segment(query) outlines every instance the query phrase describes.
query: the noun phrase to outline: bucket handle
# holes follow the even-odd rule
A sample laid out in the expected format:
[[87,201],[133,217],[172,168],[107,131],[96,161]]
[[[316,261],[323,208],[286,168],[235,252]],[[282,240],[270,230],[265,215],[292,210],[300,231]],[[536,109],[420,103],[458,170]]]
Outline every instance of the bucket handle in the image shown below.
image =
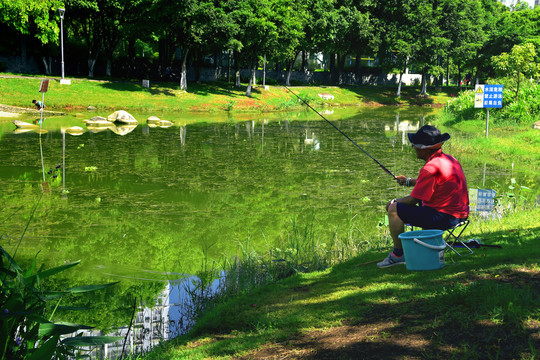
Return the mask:
[[446,243],[440,246],[436,246],[423,242],[420,240],[416,238],[414,238],[414,242],[425,247],[435,250],[444,250],[446,247]]

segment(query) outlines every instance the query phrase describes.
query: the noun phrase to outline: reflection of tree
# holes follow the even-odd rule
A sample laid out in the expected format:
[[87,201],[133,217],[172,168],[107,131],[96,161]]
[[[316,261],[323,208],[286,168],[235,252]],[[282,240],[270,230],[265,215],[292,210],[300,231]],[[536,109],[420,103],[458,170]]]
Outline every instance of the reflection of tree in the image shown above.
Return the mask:
[[[390,178],[342,136],[322,121],[284,121],[265,124],[263,140],[262,123],[251,120],[236,124],[189,124],[189,141],[183,144],[176,129],[152,129],[147,135],[137,130],[121,138],[109,132],[83,135],[66,142],[66,158],[68,197],[64,199],[55,191],[43,199],[36,213],[38,220],[30,225],[21,253],[28,261],[41,249],[40,258],[49,265],[80,259],[84,263],[78,273],[70,273],[69,285],[110,281],[109,273],[117,276],[147,278],[146,270],[194,274],[201,269],[202,243],[216,244],[208,252],[209,260],[218,262],[239,252],[237,244],[250,236],[256,250],[261,252],[289,235],[291,218],[315,214],[314,230],[320,240],[330,242],[334,235],[345,236],[342,226],[349,212],[365,215],[362,237],[376,231],[377,219],[383,212],[377,207],[390,197],[388,188],[394,185]],[[39,155],[31,145],[36,137],[5,137],[0,144],[0,154],[27,172],[2,173],[1,179],[20,179],[25,181],[3,186],[1,192],[7,210],[14,211],[21,203],[26,207],[5,223],[4,228],[9,234],[16,235],[34,201],[39,179]],[[351,115],[335,123],[390,169],[413,173],[417,171],[409,153],[397,154],[384,134],[384,126],[395,122],[395,113],[370,110],[365,116]],[[130,316],[121,307],[137,289],[122,282],[117,294],[109,292],[108,297],[94,299],[105,315],[96,315],[96,322],[108,326]],[[62,159],[62,146],[59,133],[44,141],[44,150],[51,159]],[[306,125],[315,132],[321,144],[321,152],[303,151]],[[157,291],[152,285],[144,285],[143,293],[149,298]],[[411,118],[405,111],[400,113],[403,120]],[[106,302],[118,297],[120,302],[113,301],[107,308]],[[86,172],[85,167],[95,167],[96,171]]]

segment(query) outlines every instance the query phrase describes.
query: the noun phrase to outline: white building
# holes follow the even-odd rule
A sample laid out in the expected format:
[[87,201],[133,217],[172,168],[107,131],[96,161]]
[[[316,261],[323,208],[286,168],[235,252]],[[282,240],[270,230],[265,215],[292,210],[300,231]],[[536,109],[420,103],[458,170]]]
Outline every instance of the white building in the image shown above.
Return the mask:
[[499,0],[500,2],[509,7],[514,6],[519,2],[524,2],[528,4],[530,8],[533,8],[540,5],[540,0]]

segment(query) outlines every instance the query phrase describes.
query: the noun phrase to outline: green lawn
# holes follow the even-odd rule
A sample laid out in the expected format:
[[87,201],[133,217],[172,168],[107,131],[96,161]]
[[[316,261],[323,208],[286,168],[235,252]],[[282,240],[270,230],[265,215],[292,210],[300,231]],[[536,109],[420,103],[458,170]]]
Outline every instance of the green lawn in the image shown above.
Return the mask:
[[226,302],[204,315],[190,335],[164,343],[143,359],[201,359],[256,358],[355,359],[360,358],[497,359],[538,359],[540,355],[540,276],[539,272],[540,246],[538,240],[540,211],[537,207],[529,212],[516,212],[499,220],[483,221],[475,218],[464,236],[481,238],[486,244],[502,245],[502,249],[484,248],[476,250],[473,255],[462,257],[446,252],[446,266],[440,270],[417,272],[406,270],[405,265],[379,270],[373,262],[386,256],[386,252],[371,252],[322,272],[300,274]]
[[[200,319],[196,328],[188,335],[165,343],[144,356],[133,357],[148,359],[225,359],[232,358],[337,359],[378,358],[441,359],[540,359],[540,277],[538,260],[540,256],[540,210],[538,203],[539,132],[528,128],[491,128],[489,139],[484,138],[482,121],[448,122],[444,118],[432,120],[444,131],[452,132],[452,152],[468,152],[477,154],[490,164],[499,163],[508,169],[513,162],[522,171],[530,171],[533,175],[524,194],[528,201],[526,208],[516,207],[517,211],[497,220],[474,219],[465,234],[466,238],[477,237],[489,244],[502,245],[502,249],[484,248],[465,258],[447,252],[446,267],[440,270],[423,272],[407,271],[404,266],[379,270],[374,263],[387,255],[386,251],[370,252],[321,272],[296,275],[218,304]],[[152,84],[151,89],[143,89],[139,83],[121,82],[103,82],[73,79],[71,86],[61,86],[53,79],[46,99],[48,107],[57,110],[85,109],[90,106],[107,109],[189,111],[272,111],[303,106],[286,88],[279,86],[255,90],[252,99],[244,96],[245,87],[237,90],[226,84],[190,84],[187,93],[179,91],[177,84]],[[291,87],[296,94],[318,106],[348,105],[352,106],[405,105],[440,106],[458,91],[454,88],[444,88],[427,99],[418,98],[419,88],[405,88],[401,98],[396,100],[393,87]],[[39,96],[39,78],[0,78],[0,104],[31,107],[31,100]],[[323,92],[332,94],[335,99],[325,102],[316,95]],[[522,202],[521,194],[501,200]]]
[[[45,101],[48,109],[61,110],[69,110],[86,109],[89,105],[102,109],[115,109],[122,108],[127,110],[150,111],[156,110],[175,111],[273,111],[305,106],[286,88],[282,86],[270,86],[267,91],[260,87],[254,89],[251,98],[245,96],[246,84],[239,88],[225,83],[188,84],[188,92],[179,91],[179,83],[151,83],[150,88],[143,88],[141,82],[102,81],[82,79],[71,79],[71,85],[60,85],[58,78],[51,78]],[[439,91],[433,93],[431,98],[425,99],[416,96],[419,92],[418,87],[404,87],[400,100],[395,97],[396,87],[353,86],[343,87],[315,87],[293,86],[288,88],[316,106],[377,106],[382,104],[439,106],[446,103],[450,96],[458,91],[455,87],[443,88]],[[0,104],[33,108],[32,99],[41,100],[40,86],[41,78],[35,77],[15,77],[5,74],[0,80]],[[318,93],[330,93],[335,99],[325,100],[318,97]]]

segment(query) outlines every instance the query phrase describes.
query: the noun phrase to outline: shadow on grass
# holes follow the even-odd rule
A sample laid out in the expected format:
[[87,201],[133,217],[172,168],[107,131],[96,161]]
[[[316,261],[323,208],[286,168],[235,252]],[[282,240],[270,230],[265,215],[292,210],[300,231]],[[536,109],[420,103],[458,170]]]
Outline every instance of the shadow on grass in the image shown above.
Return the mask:
[[[147,92],[153,95],[157,95],[176,96],[179,89],[179,84],[175,83],[158,83],[158,87],[152,86],[149,88],[144,88],[140,83],[126,82],[105,82],[98,85],[109,90],[132,92]],[[192,94],[201,96],[220,95],[232,97],[241,97],[245,96],[238,91],[242,91],[245,93],[246,85],[238,88],[230,84],[222,83],[200,84],[195,83],[191,84],[188,83],[188,92]],[[257,88],[253,88],[252,92],[256,93],[260,92]]]
[[[294,277],[233,301],[227,312],[219,311],[208,314],[221,319],[202,326],[195,330],[194,335],[228,334],[235,330],[245,331],[242,336],[217,337],[216,342],[205,346],[204,353],[211,356],[221,356],[259,348],[240,359],[286,358],[315,359],[443,358],[447,359],[534,358],[540,348],[538,302],[540,295],[540,277],[536,265],[540,248],[532,234],[539,233],[540,227],[511,232],[491,232],[486,242],[502,244],[503,249],[484,248],[475,250],[475,254],[463,258],[448,253],[445,268],[435,271],[413,272],[402,266],[379,270],[371,260],[385,256],[381,254],[368,254],[346,263],[336,266],[327,274],[312,278],[308,276]],[[310,328],[321,329],[336,321],[343,325],[325,330],[304,332]],[[342,290],[346,295],[338,295]]]
[[[398,105],[421,106],[432,106],[436,104],[435,97],[438,96],[452,97],[459,93],[459,88],[454,86],[446,87],[432,87],[428,88],[428,97],[420,96],[420,87],[416,86],[410,86],[402,85],[401,92],[401,96],[397,99],[397,85],[393,85],[391,86],[342,86],[346,89],[357,94],[360,100],[365,103],[375,102],[385,105]],[[377,92],[373,90],[377,88]]]
[[172,84],[166,83],[161,83],[158,88],[153,87],[147,88],[142,87],[142,85],[137,83],[123,82],[105,82],[98,85],[107,89],[116,91],[135,92],[147,92],[153,95],[158,95],[175,96],[175,90],[179,87]]

